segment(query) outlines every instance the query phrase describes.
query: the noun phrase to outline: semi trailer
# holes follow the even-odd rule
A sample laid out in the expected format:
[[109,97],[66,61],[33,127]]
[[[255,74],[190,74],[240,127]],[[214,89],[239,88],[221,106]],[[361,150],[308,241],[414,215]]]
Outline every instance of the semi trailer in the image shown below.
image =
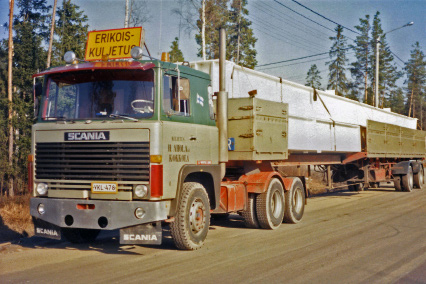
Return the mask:
[[302,220],[308,196],[310,169],[315,166],[327,166],[331,182],[347,183],[350,190],[362,190],[381,182],[393,181],[396,190],[409,192],[423,186],[426,151],[426,132],[418,130],[414,119],[337,96],[331,91],[321,91],[242,67],[225,60],[225,32],[220,30],[220,59],[178,64],[153,59],[141,60],[141,47],[132,47],[132,59],[113,61],[104,56],[98,61],[79,62],[73,53],[66,53],[66,66],[54,67],[33,76],[43,78],[43,83],[35,88],[41,98],[37,120],[32,129],[31,154],[28,158],[29,186],[33,191],[30,208],[36,235],[56,239],[65,238],[72,242],[93,241],[102,230],[120,230],[120,244],[161,244],[163,227],[168,224],[174,242],[179,249],[194,250],[203,246],[208,233],[211,214],[239,213],[248,228],[277,229],[283,222],[297,223]]

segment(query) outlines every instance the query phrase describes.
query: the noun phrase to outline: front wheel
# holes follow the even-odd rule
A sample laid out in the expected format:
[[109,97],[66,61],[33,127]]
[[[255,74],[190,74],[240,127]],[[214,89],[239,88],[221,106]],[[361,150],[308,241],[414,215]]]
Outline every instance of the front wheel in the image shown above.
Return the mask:
[[196,182],[184,182],[182,191],[174,222],[171,223],[171,234],[176,247],[183,250],[196,250],[202,247],[207,236],[210,223],[210,205],[207,193],[203,185]]
[[303,184],[299,178],[296,178],[293,183],[289,191],[285,192],[285,208],[284,221],[287,223],[291,223],[295,224],[299,222],[302,218],[304,213],[305,201],[305,194]]
[[420,167],[420,171],[416,174],[414,174],[414,185],[418,188],[422,188],[422,187],[424,183],[424,171],[423,167]]
[[256,196],[256,212],[258,221],[261,228],[268,229],[277,229],[283,221],[284,215],[284,193],[283,186],[280,180],[276,178],[272,178],[269,184],[267,191]]

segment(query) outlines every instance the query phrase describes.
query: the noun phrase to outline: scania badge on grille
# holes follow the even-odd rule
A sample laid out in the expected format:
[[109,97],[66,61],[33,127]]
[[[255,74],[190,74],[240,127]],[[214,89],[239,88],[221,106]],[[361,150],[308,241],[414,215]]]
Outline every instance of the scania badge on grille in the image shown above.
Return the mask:
[[108,131],[94,131],[90,132],[65,132],[64,135],[64,140],[67,141],[89,141],[93,140],[98,141],[109,140],[110,138],[110,132]]

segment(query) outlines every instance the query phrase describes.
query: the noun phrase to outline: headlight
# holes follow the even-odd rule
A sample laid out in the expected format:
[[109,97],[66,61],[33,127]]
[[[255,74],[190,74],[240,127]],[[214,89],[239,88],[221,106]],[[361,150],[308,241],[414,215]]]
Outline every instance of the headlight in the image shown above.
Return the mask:
[[135,212],[135,216],[139,219],[142,219],[144,217],[145,213],[145,211],[141,208],[136,208]]
[[43,215],[45,213],[45,209],[44,204],[39,204],[37,208],[38,213],[41,215]]
[[134,192],[137,197],[142,198],[146,197],[148,192],[148,187],[145,185],[136,185],[134,189]]
[[45,183],[39,183],[37,186],[37,193],[40,195],[46,195],[48,190],[48,185]]

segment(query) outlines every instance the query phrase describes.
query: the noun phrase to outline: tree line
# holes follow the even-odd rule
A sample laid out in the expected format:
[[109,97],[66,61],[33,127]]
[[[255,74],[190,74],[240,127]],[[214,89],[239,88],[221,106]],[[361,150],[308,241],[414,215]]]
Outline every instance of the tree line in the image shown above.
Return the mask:
[[[13,34],[11,51],[9,47],[9,39],[0,40],[0,128],[0,144],[9,147],[2,147],[0,151],[0,195],[7,190],[11,196],[26,189],[27,175],[27,158],[30,153],[31,141],[31,127],[34,122],[33,108],[34,104],[33,81],[32,75],[46,69],[48,44],[52,17],[51,16],[52,7],[48,5],[46,0],[19,0],[11,2],[11,7],[14,11],[11,23],[6,26]],[[80,8],[69,0],[65,0],[57,7],[55,21],[55,30],[52,45],[52,53],[51,66],[64,65],[63,55],[66,51],[71,50],[75,51],[78,58],[83,58],[88,28],[87,17]],[[12,100],[8,98],[8,69],[9,49],[12,55]]]
[[[12,67],[12,101],[8,97],[8,77],[9,39],[0,40],[0,128],[0,144],[12,147],[1,147],[0,152],[0,193],[8,189],[10,195],[26,188],[27,174],[27,157],[30,152],[31,140],[31,126],[34,122],[33,112],[34,96],[32,75],[47,68],[48,49],[52,22],[52,7],[48,5],[46,0],[16,0],[12,24],[6,27],[13,30]],[[419,118],[419,126],[425,129],[426,123],[425,82],[426,78],[424,54],[418,42],[413,45],[410,59],[406,62],[403,70],[398,69],[381,27],[378,11],[371,21],[370,16],[366,15],[355,28],[360,33],[350,45],[341,25],[336,27],[334,36],[329,38],[331,43],[329,55],[331,59],[325,64],[329,67],[327,89],[335,89],[338,95],[373,104],[375,77],[375,39],[381,35],[380,66],[380,107],[391,107],[395,112]],[[173,62],[184,62],[184,56],[179,47],[179,39],[181,31],[193,36],[198,46],[198,56],[206,60],[218,58],[219,42],[218,28],[223,27],[227,29],[227,59],[247,68],[255,68],[257,64],[256,38],[249,19],[248,0],[177,0],[178,6],[171,13],[179,19],[179,34],[170,45],[170,55]],[[64,65],[63,56],[66,51],[73,50],[78,58],[84,58],[84,51],[88,29],[88,18],[81,9],[70,0],[62,0],[56,8],[54,36],[52,42],[51,66]],[[127,0],[126,20],[130,26],[138,26],[151,20],[146,1]],[[307,73],[306,84],[321,90],[321,77],[318,68],[314,63]],[[405,78],[405,88],[398,87],[395,82],[401,78]],[[355,60],[350,63],[347,55],[350,50],[355,52]]]
[[[344,30],[342,26],[336,26],[335,31],[335,36],[328,38],[333,42],[329,53],[330,61],[326,62],[329,70],[327,89],[336,89],[336,94],[342,96],[369,104],[374,106],[376,80],[375,76],[376,64],[376,47],[377,39],[380,38],[379,61],[379,103],[378,108],[390,108],[394,112],[413,117],[418,118],[418,129],[426,129],[426,94],[425,90],[426,74],[426,64],[425,57],[419,42],[415,42],[411,47],[410,58],[400,70],[395,62],[395,58],[386,40],[386,35],[382,29],[381,24],[380,13],[376,12],[372,20],[369,15],[359,19],[359,24],[354,28],[360,33],[350,45],[347,37],[343,35]],[[313,63],[307,73],[305,84],[321,90],[321,77],[317,65]],[[350,63],[347,55],[349,52],[354,53],[354,61]],[[396,82],[400,79],[404,79],[404,87],[399,87]],[[350,78],[346,76],[348,71]]]

